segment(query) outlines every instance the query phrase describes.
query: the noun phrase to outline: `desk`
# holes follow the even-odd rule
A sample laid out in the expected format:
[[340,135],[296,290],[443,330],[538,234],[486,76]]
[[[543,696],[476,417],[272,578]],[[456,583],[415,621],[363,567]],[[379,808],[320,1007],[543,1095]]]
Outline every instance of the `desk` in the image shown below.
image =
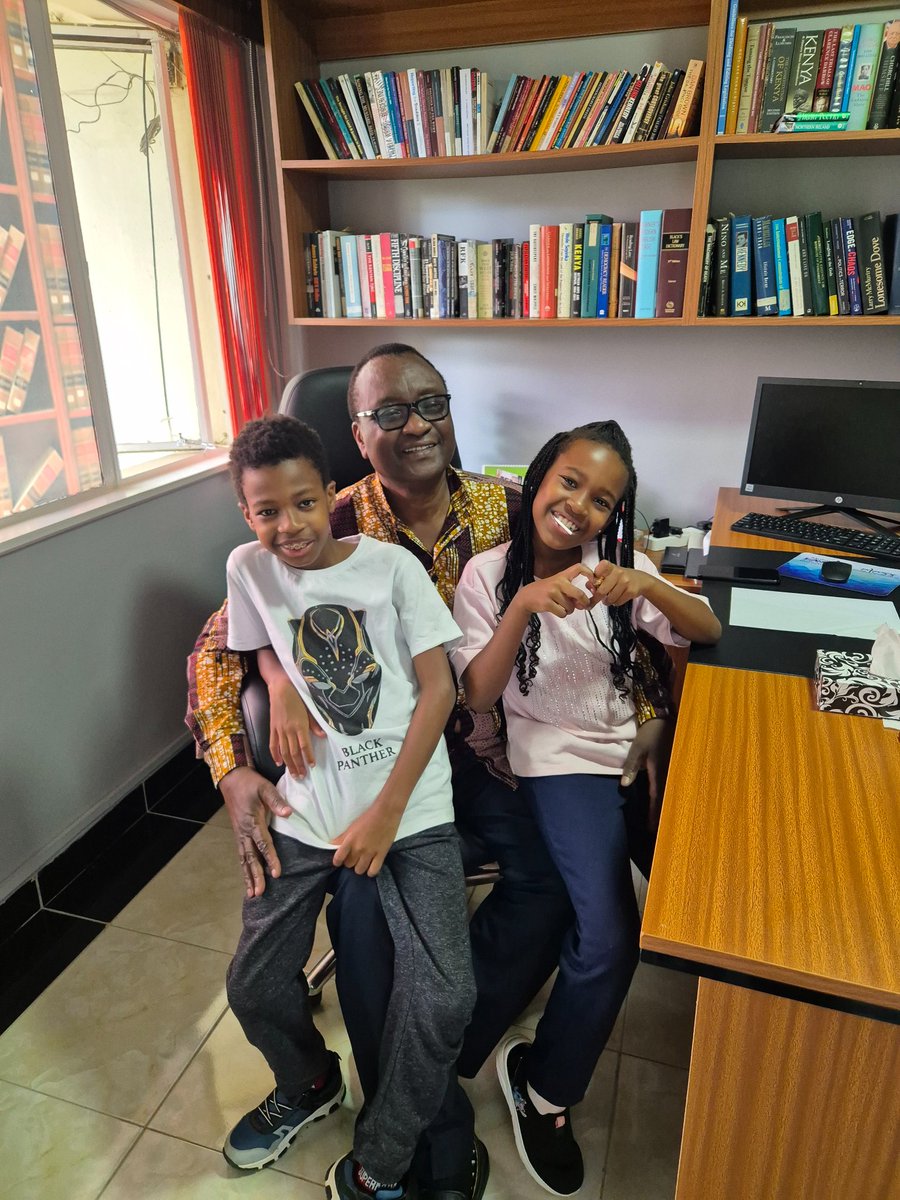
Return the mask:
[[[700,974],[676,1200],[896,1200],[900,1195],[900,1030],[894,1022],[900,1020],[900,741],[878,721],[817,712],[809,679],[689,664],[641,938],[644,956]],[[740,545],[729,524],[741,514],[730,488],[719,498],[713,543]],[[778,544],[749,537],[747,542],[769,550]]]

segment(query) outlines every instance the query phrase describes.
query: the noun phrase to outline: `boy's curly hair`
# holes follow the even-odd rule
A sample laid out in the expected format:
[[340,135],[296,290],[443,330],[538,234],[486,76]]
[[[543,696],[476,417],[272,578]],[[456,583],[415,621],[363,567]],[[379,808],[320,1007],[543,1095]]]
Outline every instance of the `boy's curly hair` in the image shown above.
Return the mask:
[[310,426],[293,417],[282,414],[271,414],[247,423],[232,443],[229,456],[229,464],[231,479],[240,503],[246,504],[242,483],[243,471],[278,465],[284,461],[301,458],[309,461],[320,476],[324,487],[332,480],[325,449],[317,432]]

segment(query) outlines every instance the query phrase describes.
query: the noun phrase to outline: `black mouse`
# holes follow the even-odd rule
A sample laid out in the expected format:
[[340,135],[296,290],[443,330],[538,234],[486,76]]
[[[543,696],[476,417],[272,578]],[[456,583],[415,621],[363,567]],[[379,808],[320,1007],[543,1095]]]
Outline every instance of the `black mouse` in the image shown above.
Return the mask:
[[848,562],[838,559],[828,559],[821,565],[821,577],[825,580],[831,582],[845,582],[849,577],[852,570],[852,564]]

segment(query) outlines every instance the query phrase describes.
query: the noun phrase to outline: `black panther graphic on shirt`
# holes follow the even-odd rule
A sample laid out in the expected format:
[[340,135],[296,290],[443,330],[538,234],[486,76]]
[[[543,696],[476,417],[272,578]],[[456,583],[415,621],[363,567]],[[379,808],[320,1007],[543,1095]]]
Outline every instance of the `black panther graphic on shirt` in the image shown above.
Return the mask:
[[291,619],[289,624],[294,634],[292,649],[293,658],[321,715],[333,729],[343,734],[356,735],[373,726],[379,700],[382,670],[374,656],[365,625],[366,612],[339,605],[322,605],[310,607],[300,619]]

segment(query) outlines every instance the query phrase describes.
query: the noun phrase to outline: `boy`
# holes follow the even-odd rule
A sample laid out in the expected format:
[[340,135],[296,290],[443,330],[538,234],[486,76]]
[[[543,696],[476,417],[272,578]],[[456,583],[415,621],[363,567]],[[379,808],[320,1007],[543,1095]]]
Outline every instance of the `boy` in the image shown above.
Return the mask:
[[[344,1093],[337,1056],[328,1052],[311,1019],[301,976],[330,877],[337,868],[375,875],[394,944],[395,982],[383,1034],[379,1088],[357,1120],[353,1152],[331,1166],[325,1188],[332,1200],[403,1200],[405,1175],[419,1136],[440,1108],[474,1003],[462,870],[453,822],[449,762],[442,735],[456,695],[444,649],[459,633],[423,568],[406,550],[362,536],[335,540],[328,523],[335,495],[321,443],[313,430],[286,415],[249,422],[231,447],[231,473],[242,511],[259,542],[238,547],[228,559],[229,649],[256,652],[260,670],[269,686],[275,739],[289,730],[291,705],[297,692],[326,732],[315,763],[301,780],[286,773],[278,784],[290,814],[274,818],[272,830],[282,868],[260,896],[244,901],[243,932],[228,974],[228,999],[249,1040],[261,1050],[275,1074],[276,1090],[233,1129],[223,1151],[233,1165],[261,1166],[279,1156],[299,1128],[336,1110]],[[271,1156],[260,1162],[259,1145],[271,1146]]]

